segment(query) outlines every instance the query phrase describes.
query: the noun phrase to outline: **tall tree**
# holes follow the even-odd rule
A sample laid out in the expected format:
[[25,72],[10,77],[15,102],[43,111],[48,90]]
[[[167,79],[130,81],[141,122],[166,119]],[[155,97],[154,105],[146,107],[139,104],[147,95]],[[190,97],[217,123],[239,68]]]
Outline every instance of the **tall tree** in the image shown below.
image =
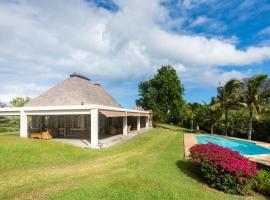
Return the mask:
[[215,105],[217,102],[217,100],[214,96],[211,100],[211,101],[208,107],[209,118],[211,125],[211,134],[214,134],[214,128],[216,124],[220,119],[222,117],[222,113],[220,108],[214,108],[213,105]]
[[191,128],[190,126],[192,133],[194,130],[194,120],[196,124],[197,123],[196,119],[198,114],[198,109],[199,111],[200,104],[195,102],[196,103],[188,103],[188,113],[190,118],[190,122]]
[[225,135],[227,136],[229,124],[228,125],[228,120],[229,110],[238,106],[239,104],[240,94],[240,90],[243,84],[243,82],[239,80],[233,79],[232,79],[229,81],[224,85],[220,85],[217,90],[218,94],[217,97],[217,101],[211,106],[213,110],[221,109],[225,116]]
[[253,124],[253,116],[258,117],[259,113],[263,110],[265,105],[266,105],[267,101],[270,96],[270,88],[268,88],[264,90],[261,89],[262,84],[267,80],[267,75],[260,74],[254,76],[248,80],[247,87],[245,91],[244,90],[243,99],[244,105],[248,108],[249,114],[249,124],[248,139],[251,140]]
[[28,97],[23,98],[25,97],[17,97],[13,99],[10,103],[12,106],[17,107],[21,107],[25,105],[26,103],[30,101],[30,98]]
[[136,102],[137,106],[141,106],[145,109],[152,109],[153,113],[154,120],[159,121],[163,121],[175,123],[179,123],[181,119],[180,118],[180,112],[181,108],[184,103],[183,97],[182,96],[184,92],[184,88],[179,79],[175,70],[172,66],[162,66],[154,77],[147,81],[139,83],[139,94],[140,98]]

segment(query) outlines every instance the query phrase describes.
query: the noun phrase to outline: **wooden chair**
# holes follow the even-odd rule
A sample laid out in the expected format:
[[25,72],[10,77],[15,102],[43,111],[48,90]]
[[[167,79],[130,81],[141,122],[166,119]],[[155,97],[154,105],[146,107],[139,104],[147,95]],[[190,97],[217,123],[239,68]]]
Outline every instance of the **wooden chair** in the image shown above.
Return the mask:
[[55,134],[55,130],[54,129],[50,129],[44,132],[38,133],[31,133],[31,138],[44,139],[52,139]]
[[42,132],[42,139],[52,139],[53,138],[49,130],[45,131],[47,132]]
[[31,138],[43,139],[42,138],[42,133],[31,133]]

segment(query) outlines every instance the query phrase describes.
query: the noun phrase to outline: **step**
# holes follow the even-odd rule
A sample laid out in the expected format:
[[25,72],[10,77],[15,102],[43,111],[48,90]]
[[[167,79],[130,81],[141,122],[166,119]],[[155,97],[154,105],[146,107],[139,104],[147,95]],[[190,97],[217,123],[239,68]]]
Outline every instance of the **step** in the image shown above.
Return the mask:
[[120,139],[124,136],[122,135],[118,134],[120,135],[110,136],[110,137],[99,140],[99,143],[105,143],[116,140]]
[[116,139],[109,141],[102,143],[104,142],[99,143],[99,146],[101,149],[110,147],[117,144],[121,144],[124,140],[123,138],[119,138],[117,139]]

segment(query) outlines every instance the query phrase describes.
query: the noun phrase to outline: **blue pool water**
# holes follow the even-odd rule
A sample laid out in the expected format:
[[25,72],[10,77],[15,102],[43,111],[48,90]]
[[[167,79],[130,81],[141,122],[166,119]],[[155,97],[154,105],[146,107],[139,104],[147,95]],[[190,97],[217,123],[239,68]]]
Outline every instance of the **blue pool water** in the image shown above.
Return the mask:
[[244,141],[237,140],[233,139],[218,137],[214,136],[202,135],[196,135],[196,138],[199,144],[213,143],[239,152],[240,154],[245,155],[253,155],[266,154],[270,154],[270,149],[260,146],[256,145],[256,143]]

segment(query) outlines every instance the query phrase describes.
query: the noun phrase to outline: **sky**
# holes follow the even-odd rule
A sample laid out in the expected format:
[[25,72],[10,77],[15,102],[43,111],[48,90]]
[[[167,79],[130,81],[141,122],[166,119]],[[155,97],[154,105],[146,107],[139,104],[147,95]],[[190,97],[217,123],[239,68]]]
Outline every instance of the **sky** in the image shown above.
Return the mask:
[[133,108],[138,97],[138,84],[154,75],[159,67],[163,65],[171,65],[176,69],[177,73],[185,88],[185,99],[190,102],[209,102],[210,98],[216,95],[216,87],[233,78],[240,79],[250,77],[257,73],[264,73],[270,75],[270,0],[264,0],[162,0],[56,0],[0,0],[0,102],[8,102],[16,96],[29,96],[33,98],[65,79],[73,72],[81,73],[89,77],[92,82],[100,82],[123,107]]

